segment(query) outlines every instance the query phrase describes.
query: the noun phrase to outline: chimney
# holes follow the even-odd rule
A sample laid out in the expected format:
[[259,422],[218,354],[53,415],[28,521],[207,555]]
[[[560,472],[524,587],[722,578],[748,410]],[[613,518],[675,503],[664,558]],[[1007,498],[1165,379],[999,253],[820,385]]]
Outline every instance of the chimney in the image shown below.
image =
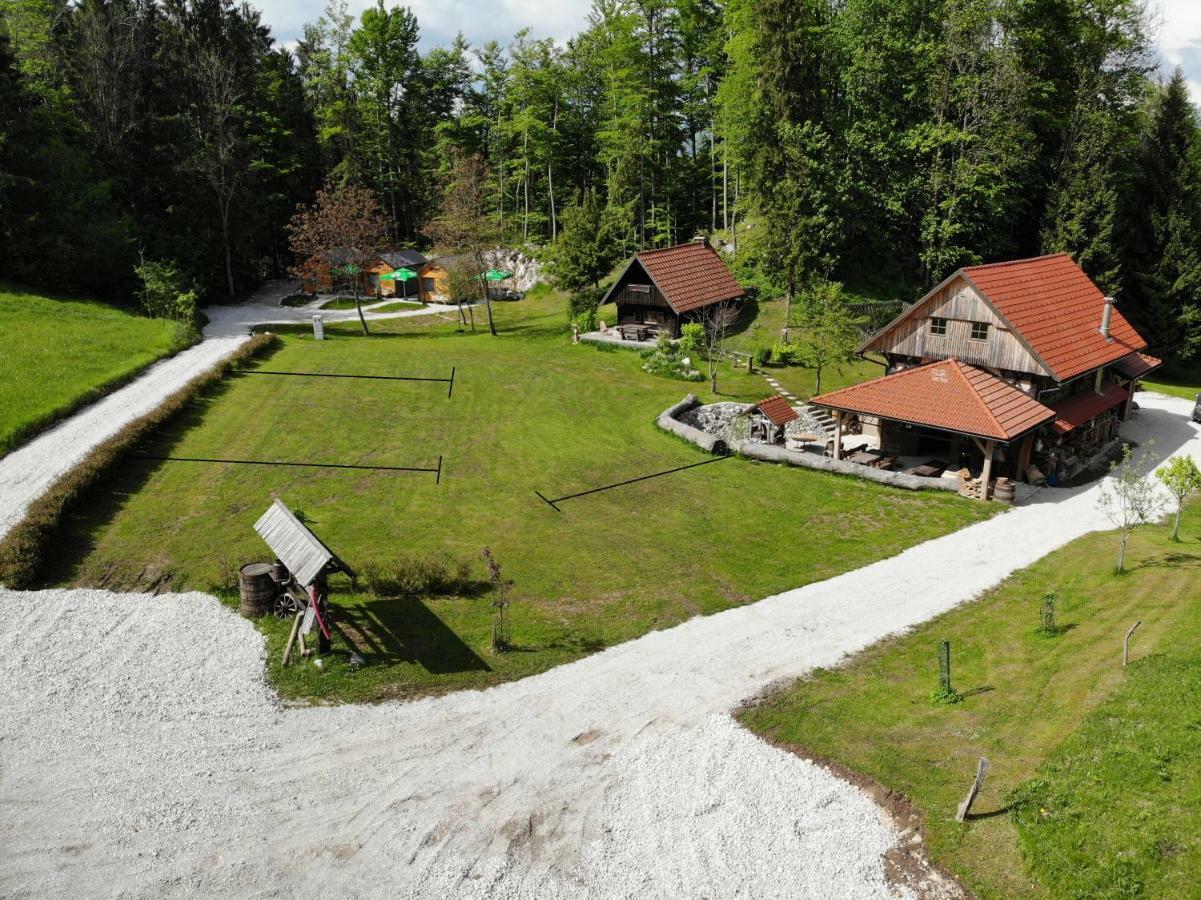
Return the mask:
[[1100,329],[1100,332],[1107,341],[1112,341],[1111,330],[1111,320],[1114,302],[1112,297],[1106,296],[1105,301]]
[[708,245],[709,241],[707,236],[703,233],[698,232],[692,240],[692,243],[703,244]]

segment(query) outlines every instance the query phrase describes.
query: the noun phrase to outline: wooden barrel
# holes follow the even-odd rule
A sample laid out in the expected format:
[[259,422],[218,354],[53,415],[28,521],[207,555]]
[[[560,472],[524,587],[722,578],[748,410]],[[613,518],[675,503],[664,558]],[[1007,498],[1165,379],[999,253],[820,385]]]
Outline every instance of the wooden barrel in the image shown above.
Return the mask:
[[285,584],[289,579],[289,573],[287,568],[283,562],[277,558],[271,566],[271,576],[274,581],[279,584]]
[[994,499],[999,502],[1008,503],[1013,503],[1015,498],[1015,490],[1013,481],[1009,478],[1001,477],[995,481],[994,495]]
[[272,565],[268,563],[251,563],[241,567],[239,574],[240,594],[240,613],[246,618],[256,618],[270,613],[279,590],[278,585],[272,577]]

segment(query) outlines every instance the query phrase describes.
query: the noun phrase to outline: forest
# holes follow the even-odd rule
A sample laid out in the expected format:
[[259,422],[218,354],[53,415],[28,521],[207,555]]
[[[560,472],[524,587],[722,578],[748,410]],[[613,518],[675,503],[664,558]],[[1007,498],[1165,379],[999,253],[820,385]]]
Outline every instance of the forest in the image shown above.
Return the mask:
[[1162,75],[1154,49],[1153,26],[1140,0],[595,0],[580,33],[564,43],[538,38],[516,21],[510,42],[423,48],[418,18],[406,7],[378,3],[354,17],[343,0],[334,0],[294,46],[281,46],[252,4],[216,0],[23,0],[4,5],[0,29],[0,278],[131,303],[139,285],[134,270],[149,261],[173,266],[209,303],[244,297],[262,280],[289,269],[288,222],[322,187],[370,191],[391,244],[429,249],[455,160],[475,159],[486,179],[487,213],[506,242],[545,258],[559,283],[584,304],[612,265],[634,250],[709,235],[731,256],[741,280],[770,296],[799,295],[838,281],[881,299],[911,300],[963,264],[1068,251],[1160,350],[1182,359],[1201,353],[1201,164],[1197,117],[1182,74]]

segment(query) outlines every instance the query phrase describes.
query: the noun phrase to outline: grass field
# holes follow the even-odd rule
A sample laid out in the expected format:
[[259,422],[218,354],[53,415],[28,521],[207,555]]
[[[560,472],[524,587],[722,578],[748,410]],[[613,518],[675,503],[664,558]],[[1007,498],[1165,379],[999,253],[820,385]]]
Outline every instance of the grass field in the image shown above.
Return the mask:
[[[985,597],[860,654],[843,667],[816,674],[742,714],[742,723],[771,740],[844,767],[907,796],[923,815],[930,855],[959,876],[979,897],[1193,897],[1201,880],[1201,748],[1201,504],[1188,509],[1183,543],[1172,543],[1169,527],[1145,526],[1132,539],[1133,566],[1126,576],[1113,576],[1114,534],[1088,535],[1006,581]],[[942,638],[952,641],[954,682],[963,702],[936,706],[929,700],[938,680],[937,645]],[[981,755],[990,759],[991,770],[970,821],[959,825],[952,819]],[[1057,593],[1060,634],[1048,637],[1037,633],[1042,596],[1049,591]],[[1140,618],[1129,669],[1120,666],[1122,635]]]
[[[562,514],[543,504],[534,491],[555,497],[700,461],[707,456],[653,426],[657,413],[698,387],[641,373],[638,355],[570,345],[560,299],[544,293],[520,303],[495,305],[502,336],[479,334],[457,332],[454,314],[375,322],[371,339],[356,336],[357,322],[326,329],[331,339],[319,343],[293,329],[280,351],[260,364],[265,370],[444,377],[457,367],[453,399],[444,384],[238,375],[144,448],[151,455],[424,467],[443,457],[442,483],[429,475],[180,462],[132,461],[70,521],[62,546],[75,554],[55,560],[55,580],[113,587],[231,587],[236,565],[269,556],[250,526],[274,496],[303,511],[315,530],[354,567],[388,563],[400,556],[441,556],[470,565],[473,583],[448,597],[372,598],[336,580],[333,587],[348,637],[373,663],[355,674],[336,660],[323,672],[302,664],[280,672],[275,661],[286,636],[284,623],[268,622],[273,675],[285,696],[370,699],[486,684],[529,674],[647,632],[849,570],[989,515],[989,508],[941,493],[913,494],[841,477],[734,459],[564,503]],[[490,546],[516,586],[512,617],[516,652],[493,654],[489,649],[491,614],[479,553]],[[764,394],[762,378],[724,372],[721,399],[756,399]]]
[[1192,400],[1201,392],[1201,363],[1186,364],[1180,363],[1170,363],[1158,372],[1154,373],[1144,384],[1147,389],[1170,395]]
[[136,316],[98,302],[59,299],[0,284],[0,455],[9,452],[35,431],[91,401],[161,357],[178,348],[172,323]]

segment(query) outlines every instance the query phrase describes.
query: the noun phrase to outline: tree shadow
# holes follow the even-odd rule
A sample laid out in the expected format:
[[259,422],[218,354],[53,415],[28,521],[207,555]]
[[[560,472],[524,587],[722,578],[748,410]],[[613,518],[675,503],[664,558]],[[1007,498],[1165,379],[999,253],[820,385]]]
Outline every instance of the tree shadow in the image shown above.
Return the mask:
[[992,692],[996,689],[990,685],[976,687],[960,694],[961,699],[964,699],[986,693]]
[[1201,566],[1201,556],[1186,552],[1174,551],[1155,556],[1149,557],[1141,562],[1136,568],[1189,568]]
[[419,664],[431,674],[448,674],[469,671],[491,671],[490,666],[482,659],[420,599],[374,599],[358,605],[345,607],[334,604],[335,620],[348,644],[371,662]]

